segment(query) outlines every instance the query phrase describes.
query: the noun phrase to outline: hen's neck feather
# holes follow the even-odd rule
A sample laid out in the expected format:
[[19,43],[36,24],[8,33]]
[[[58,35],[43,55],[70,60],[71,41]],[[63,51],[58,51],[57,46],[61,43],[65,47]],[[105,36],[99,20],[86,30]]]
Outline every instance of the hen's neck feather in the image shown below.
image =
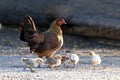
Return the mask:
[[56,24],[56,22],[57,21],[53,22],[48,30],[48,32],[50,32],[54,33],[58,35],[62,35],[62,31],[59,25]]

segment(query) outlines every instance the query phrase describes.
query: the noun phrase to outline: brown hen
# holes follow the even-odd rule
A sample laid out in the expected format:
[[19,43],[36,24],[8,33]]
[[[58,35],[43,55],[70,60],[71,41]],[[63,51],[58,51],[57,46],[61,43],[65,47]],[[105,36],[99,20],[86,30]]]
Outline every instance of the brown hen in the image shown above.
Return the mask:
[[58,19],[54,20],[50,26],[50,27],[47,31],[43,32],[39,32],[36,28],[35,24],[33,20],[30,16],[25,16],[21,22],[20,25],[20,40],[27,42],[30,48],[30,52],[33,53],[35,53],[39,56],[37,57],[41,57],[46,56],[46,58],[50,58],[51,57],[62,47],[63,43],[63,39],[62,30],[60,26],[67,23],[65,21],[64,19]]

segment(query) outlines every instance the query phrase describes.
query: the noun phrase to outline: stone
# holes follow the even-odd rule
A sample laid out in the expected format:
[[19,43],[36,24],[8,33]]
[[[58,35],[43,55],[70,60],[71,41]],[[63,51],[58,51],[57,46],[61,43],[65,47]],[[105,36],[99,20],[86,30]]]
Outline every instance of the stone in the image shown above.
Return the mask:
[[[14,25],[18,26],[23,16],[28,15],[32,16],[35,21],[36,25],[40,27],[40,28],[45,27],[49,27],[50,24],[54,19],[59,18],[65,18],[66,21],[68,25],[70,25],[68,29],[73,30],[71,29],[76,30],[74,33],[75,34],[85,36],[103,37],[113,39],[120,39],[119,34],[120,36],[120,11],[119,7],[120,1],[108,0],[34,0],[36,1],[32,0],[11,0],[12,1],[6,0],[1,0],[0,3],[0,22],[5,25]],[[84,25],[86,29],[82,29],[84,28]],[[64,32],[67,33],[71,33],[69,32]],[[65,30],[63,31],[67,31],[69,30]]]

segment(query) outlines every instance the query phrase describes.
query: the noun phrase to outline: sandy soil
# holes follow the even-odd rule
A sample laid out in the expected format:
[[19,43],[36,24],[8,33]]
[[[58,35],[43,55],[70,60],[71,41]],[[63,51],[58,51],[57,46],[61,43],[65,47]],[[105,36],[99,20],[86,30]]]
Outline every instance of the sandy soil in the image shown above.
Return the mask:
[[[2,27],[2,29],[0,31],[0,80],[98,80],[96,79],[103,80],[120,80],[120,41],[109,40],[105,39],[101,39],[95,38],[97,39],[81,37],[74,36],[64,35],[64,43],[63,48],[67,48],[68,50],[69,51],[65,54],[70,54],[69,52],[70,50],[73,54],[74,53],[80,54],[80,60],[76,68],[74,69],[70,67],[73,65],[69,64],[69,68],[65,69],[64,69],[62,65],[59,70],[54,70],[56,69],[51,70],[51,69],[45,67],[39,68],[33,68],[37,71],[34,73],[32,73],[28,70],[30,69],[24,70],[23,69],[24,65],[20,60],[21,58],[26,57],[36,57],[36,56],[29,53],[29,49],[27,46],[27,44],[19,40],[19,34],[18,30],[14,28],[10,28]],[[91,51],[89,50],[93,50],[101,56],[102,60],[102,64],[97,66],[97,68],[96,70],[92,70],[92,65],[91,67],[90,58],[86,55],[88,55],[88,51]],[[61,50],[58,52],[56,53],[60,54],[63,52]]]

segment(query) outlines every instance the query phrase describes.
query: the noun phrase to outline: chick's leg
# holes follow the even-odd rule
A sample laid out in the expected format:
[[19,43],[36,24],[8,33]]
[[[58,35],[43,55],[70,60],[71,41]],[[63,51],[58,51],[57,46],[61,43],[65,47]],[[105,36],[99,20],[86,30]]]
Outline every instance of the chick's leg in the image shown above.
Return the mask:
[[30,71],[33,72],[34,72],[36,71],[31,68],[33,67],[30,67]]
[[63,65],[64,65],[64,68],[66,68],[65,62]]
[[94,69],[95,71],[96,67],[94,64]]
[[74,62],[73,64],[73,68],[76,68],[76,64]]
[[74,64],[73,68],[76,68],[76,65]]
[[94,71],[96,66],[94,65],[93,65],[93,69]]
[[23,71],[25,71],[27,67],[25,66],[24,65]]
[[56,70],[60,70],[59,66],[56,66],[55,68]]
[[51,66],[50,64],[49,67],[52,71],[53,67],[52,64]]

